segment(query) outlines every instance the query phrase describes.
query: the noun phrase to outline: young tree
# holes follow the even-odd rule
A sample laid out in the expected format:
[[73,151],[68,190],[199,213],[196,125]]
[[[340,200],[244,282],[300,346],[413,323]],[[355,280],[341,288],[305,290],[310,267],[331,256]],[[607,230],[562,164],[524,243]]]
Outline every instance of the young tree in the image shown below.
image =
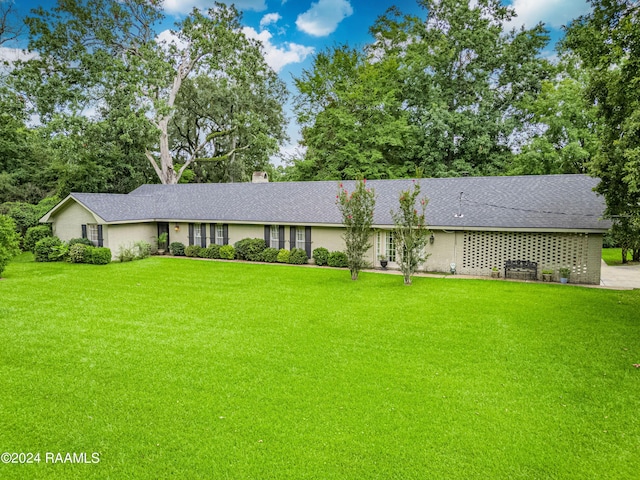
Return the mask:
[[15,224],[11,218],[5,215],[0,215],[0,278],[4,270],[11,258],[20,252],[19,245],[19,236],[16,230]]
[[[191,79],[203,76],[269,98],[284,91],[275,73],[266,63],[258,43],[247,38],[241,31],[240,15],[234,7],[218,2],[205,13],[195,9],[185,18],[176,24],[175,30],[157,37],[156,27],[165,17],[158,0],[61,0],[50,10],[36,9],[33,17],[26,18],[30,33],[29,49],[39,54],[16,70],[17,86],[31,98],[42,121],[46,123],[57,116],[82,116],[107,104],[125,90],[132,97],[128,107],[120,111],[117,121],[123,129],[149,139],[143,152],[162,183],[176,183],[197,158],[210,158],[212,141],[224,133],[231,137],[230,146],[222,154],[227,156],[251,145],[257,136],[234,136],[241,118],[228,129],[221,131],[202,118],[198,133],[189,149],[182,149],[178,159],[170,133],[170,126],[176,115],[177,102],[184,85]],[[283,129],[284,119],[282,115],[270,116],[274,130]],[[270,107],[281,111],[282,102],[271,102]]]
[[417,270],[418,266],[426,261],[429,255],[424,252],[430,232],[427,227],[425,216],[425,212],[428,201],[425,196],[419,199],[419,205],[416,205],[420,192],[420,183],[414,183],[413,190],[402,191],[399,200],[399,210],[391,213],[395,227],[395,236],[397,261],[403,274],[405,285],[412,285],[412,276]]
[[374,189],[366,187],[366,179],[357,181],[353,192],[349,193],[347,189],[340,183],[336,202],[342,215],[345,228],[344,239],[346,246],[346,253],[352,280],[357,280],[360,271],[368,265],[364,258],[365,253],[372,247],[371,241],[373,218],[375,203],[375,194]]

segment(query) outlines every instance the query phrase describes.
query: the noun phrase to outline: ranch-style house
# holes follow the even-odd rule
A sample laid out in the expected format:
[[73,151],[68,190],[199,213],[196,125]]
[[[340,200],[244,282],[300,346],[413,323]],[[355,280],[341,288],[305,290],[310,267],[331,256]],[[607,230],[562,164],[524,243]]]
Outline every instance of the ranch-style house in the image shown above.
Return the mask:
[[[447,273],[453,268],[460,274],[489,275],[494,267],[502,270],[507,261],[535,262],[535,277],[540,278],[543,269],[553,269],[556,276],[560,267],[570,267],[572,283],[599,284],[602,237],[611,224],[602,218],[605,207],[604,200],[592,190],[600,180],[584,175],[545,175],[538,176],[436,178],[366,181],[376,194],[372,247],[367,255],[372,266],[380,266],[379,258],[386,257],[391,268],[395,267],[396,253],[391,212],[398,209],[400,192],[419,182],[422,194],[428,199],[426,217],[432,234],[426,250],[430,255],[422,270]],[[64,240],[85,236],[97,245],[109,247],[113,254],[141,239],[153,244],[160,233],[167,232],[170,242],[181,242],[187,245],[232,244],[244,238],[264,238],[267,246],[290,249],[294,247],[305,249],[310,258],[314,248],[324,247],[331,251],[344,249],[341,216],[336,203],[339,182],[333,181],[272,183],[267,181],[267,175],[259,172],[251,183],[154,185],[144,185],[128,194],[71,193],[39,221],[52,224],[53,234]],[[356,182],[344,181],[344,187],[352,192]]]

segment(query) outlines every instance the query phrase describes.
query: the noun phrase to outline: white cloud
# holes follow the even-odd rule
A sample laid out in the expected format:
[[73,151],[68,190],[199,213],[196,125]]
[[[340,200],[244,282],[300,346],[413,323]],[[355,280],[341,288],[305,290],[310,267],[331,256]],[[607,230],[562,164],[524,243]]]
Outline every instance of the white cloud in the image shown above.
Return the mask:
[[185,40],[181,39],[174,33],[168,29],[159,33],[156,38],[157,43],[163,45],[167,45],[174,44],[179,50],[183,50],[187,47],[187,43]]
[[[214,6],[214,2],[211,0],[165,0],[163,6],[168,13],[177,14],[187,14],[195,7],[199,8],[200,10],[205,11]],[[227,0],[222,3],[234,4],[238,10],[245,10],[262,11],[267,8],[264,0],[234,0],[236,1]]]
[[557,29],[568,23],[579,16],[588,13],[591,9],[586,0],[513,0],[511,3],[518,16],[511,21],[512,24],[519,26],[524,24],[527,28],[531,28],[540,22],[544,22],[547,26]]
[[319,0],[312,4],[309,10],[299,15],[296,21],[298,29],[310,35],[318,37],[324,37],[334,32],[341,21],[345,18],[353,14],[353,9],[348,0]]
[[10,64],[12,64],[16,61],[21,60],[26,61],[38,56],[35,52],[30,52],[26,50],[15,48],[0,47],[0,61],[6,61]]
[[257,39],[262,43],[265,59],[269,66],[278,72],[285,66],[289,64],[302,62],[310,55],[314,53],[314,48],[294,43],[286,42],[279,46],[274,45],[271,40],[273,35],[268,31],[264,30],[259,33],[254,29],[250,27],[244,27],[243,32],[249,38]]
[[276,13],[271,13],[264,15],[260,21],[260,28],[263,29],[267,26],[276,23],[282,18],[280,14]]

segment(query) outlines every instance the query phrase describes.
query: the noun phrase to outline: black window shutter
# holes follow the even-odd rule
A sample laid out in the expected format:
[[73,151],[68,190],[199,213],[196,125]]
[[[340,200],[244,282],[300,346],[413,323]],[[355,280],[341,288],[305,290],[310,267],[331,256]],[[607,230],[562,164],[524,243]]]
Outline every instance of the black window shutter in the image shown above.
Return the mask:
[[202,223],[200,227],[201,231],[201,247],[206,247],[206,237],[207,231],[206,224],[204,223]]
[[98,237],[98,245],[99,247],[103,247],[103,227],[102,225],[98,225],[97,227]]
[[88,238],[87,235],[87,226],[88,225],[85,224],[81,225],[82,231],[82,238]]
[[194,243],[194,224],[190,223],[188,227],[188,239],[189,245],[193,245]]
[[265,225],[264,228],[264,236],[265,244],[268,246],[266,247],[271,247],[270,242],[270,227],[269,225]]
[[216,239],[215,234],[216,229],[216,225],[217,224],[213,223],[211,224],[210,225],[210,237],[209,244],[211,245],[215,244]]
[[296,247],[296,228],[298,227],[292,226],[290,228],[290,250],[291,250]]
[[311,227],[306,225],[305,230],[305,250],[308,258],[311,258],[311,231]]
[[229,241],[228,224],[223,224],[223,245],[228,245]]
[[285,247],[285,227],[283,226],[279,226],[279,249],[284,249]]

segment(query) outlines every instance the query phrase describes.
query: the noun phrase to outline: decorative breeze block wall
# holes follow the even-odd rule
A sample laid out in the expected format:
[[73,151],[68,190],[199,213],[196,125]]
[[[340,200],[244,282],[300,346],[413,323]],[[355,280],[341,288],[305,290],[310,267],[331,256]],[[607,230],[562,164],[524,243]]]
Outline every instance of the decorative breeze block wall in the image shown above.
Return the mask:
[[[506,260],[525,260],[537,262],[539,278],[543,269],[552,269],[556,278],[560,267],[569,267],[572,271],[570,279],[571,283],[599,283],[600,273],[600,258],[595,259],[593,244],[590,249],[589,235],[585,233],[538,233],[516,232],[471,232],[464,232],[463,239],[463,255],[462,264],[458,271],[463,274],[480,275],[489,275],[490,270],[495,266],[502,271]],[[598,257],[601,249],[596,248]]]

